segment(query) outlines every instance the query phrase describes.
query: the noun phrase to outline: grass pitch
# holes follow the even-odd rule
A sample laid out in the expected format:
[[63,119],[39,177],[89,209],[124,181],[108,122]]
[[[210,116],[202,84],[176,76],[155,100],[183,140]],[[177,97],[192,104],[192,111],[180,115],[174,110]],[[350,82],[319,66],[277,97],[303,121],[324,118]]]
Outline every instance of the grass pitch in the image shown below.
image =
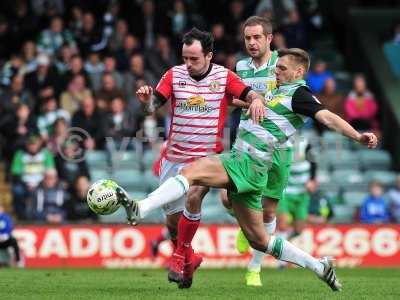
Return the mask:
[[223,269],[217,270],[201,269],[197,272],[192,288],[187,290],[179,290],[175,284],[168,283],[166,279],[167,274],[165,270],[140,270],[136,269],[120,270],[90,269],[32,269],[28,270],[16,269],[0,269],[0,299],[8,300],[17,299],[38,299],[42,300],[51,299],[105,299],[109,300],[118,299],[172,299],[206,300],[211,299],[238,299],[242,300],[271,299],[400,299],[400,269],[338,269],[338,275],[344,286],[344,290],[339,293],[334,293],[311,272],[301,269],[290,269],[284,270],[264,269],[262,273],[263,288],[250,288],[245,286],[243,278],[244,269]]

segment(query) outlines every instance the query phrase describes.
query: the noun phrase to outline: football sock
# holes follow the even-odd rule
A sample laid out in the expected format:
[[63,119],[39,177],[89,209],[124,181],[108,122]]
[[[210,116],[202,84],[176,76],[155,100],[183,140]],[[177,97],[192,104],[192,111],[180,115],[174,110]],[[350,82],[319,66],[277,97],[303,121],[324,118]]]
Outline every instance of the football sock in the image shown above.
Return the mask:
[[[252,256],[250,261],[248,265],[248,270],[255,271],[259,272],[261,268],[261,264],[263,259],[265,255],[265,252],[260,251],[253,249]],[[276,227],[276,217],[272,222],[268,223],[264,223],[265,228],[268,235],[272,235],[275,231]]]
[[324,269],[323,264],[318,260],[302,250],[296,247],[289,242],[279,237],[271,236],[267,246],[267,253],[271,255],[280,260],[292,263],[302,267],[310,269],[318,275],[322,276]]
[[185,195],[189,189],[189,184],[186,178],[180,174],[176,176],[168,179],[162,184],[144,200],[138,202],[139,212],[140,218],[144,218],[148,213],[157,208],[161,207],[166,204],[176,200]]
[[178,225],[178,236],[177,247],[175,253],[182,255],[186,255],[187,251],[191,249],[191,243],[200,223],[201,213],[195,214],[190,213],[185,209],[182,215],[179,220]]

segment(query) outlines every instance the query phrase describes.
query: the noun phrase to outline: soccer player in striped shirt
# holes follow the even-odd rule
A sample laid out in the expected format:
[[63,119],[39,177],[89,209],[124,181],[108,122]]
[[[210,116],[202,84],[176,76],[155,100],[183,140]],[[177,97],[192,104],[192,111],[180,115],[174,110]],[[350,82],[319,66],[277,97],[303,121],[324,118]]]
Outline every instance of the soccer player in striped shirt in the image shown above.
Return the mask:
[[[194,28],[183,37],[182,56],[185,64],[173,67],[165,73],[155,89],[149,86],[140,87],[137,92],[138,99],[145,105],[145,109],[151,113],[170,99],[172,107],[171,121],[167,145],[165,154],[161,161],[160,180],[161,184],[176,176],[183,167],[199,158],[222,152],[223,146],[221,142],[228,102],[233,98],[239,98],[249,103],[253,103],[254,108],[252,114],[256,118],[258,114],[262,114],[264,109],[262,98],[242,81],[236,74],[222,66],[211,63],[213,47],[213,39],[211,34]],[[147,213],[156,208],[162,207],[166,215],[166,224],[170,232],[172,242],[176,244],[176,236],[178,220],[183,210],[186,219],[196,221],[200,220],[200,213],[201,201],[209,190],[209,187],[193,185],[188,192],[187,198],[183,195],[173,201],[169,200],[156,192],[149,195],[147,199],[140,202],[139,208],[141,218],[145,217]],[[190,257],[186,258],[185,280],[179,287],[189,287],[191,283],[191,275],[193,271],[201,262],[201,258],[191,252]],[[184,210],[185,204],[185,200],[191,212]]]
[[[228,189],[228,195],[232,200],[233,209],[239,224],[253,248],[271,255],[280,260],[286,261],[311,270],[334,291],[339,291],[342,287],[336,275],[331,258],[327,257],[317,259],[282,238],[267,234],[263,222],[261,199],[273,153],[276,147],[285,142],[299,129],[303,126],[307,118],[310,117],[332,129],[369,148],[376,148],[378,140],[373,133],[359,133],[350,125],[338,116],[324,108],[305,84],[304,78],[309,68],[310,60],[308,54],[303,50],[295,48],[278,50],[279,59],[276,66],[277,88],[272,91],[273,97],[265,106],[266,113],[265,117],[261,114],[256,122],[243,115],[233,150],[228,154],[221,154],[217,156],[200,158],[182,169],[178,175],[165,181],[156,191],[151,194],[155,198],[162,198],[168,201],[177,199],[186,194],[191,186],[196,185]],[[185,260],[191,250],[191,242],[199,225],[199,221],[187,217],[197,212],[186,205],[185,212],[179,220],[178,229],[178,245],[172,257],[168,276],[170,281],[183,282]],[[133,220],[140,220],[140,202],[129,199]],[[252,112],[255,101],[248,107]],[[127,201],[124,197],[121,201]]]

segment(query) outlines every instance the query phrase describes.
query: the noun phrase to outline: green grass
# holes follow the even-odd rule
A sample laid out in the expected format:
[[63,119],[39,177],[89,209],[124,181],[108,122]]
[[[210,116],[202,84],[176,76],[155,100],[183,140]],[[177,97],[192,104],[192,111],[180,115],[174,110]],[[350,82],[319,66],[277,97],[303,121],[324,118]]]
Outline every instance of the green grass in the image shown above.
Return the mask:
[[338,274],[344,286],[344,290],[340,293],[334,293],[321,281],[316,278],[311,272],[301,269],[289,269],[285,270],[265,269],[262,274],[264,287],[258,288],[249,288],[243,285],[243,269],[212,270],[200,269],[197,273],[192,288],[187,290],[179,290],[176,285],[167,282],[165,270],[141,270],[67,269],[26,270],[20,269],[0,269],[0,299],[8,300],[17,299],[97,299],[130,299],[188,299],[192,300],[201,299],[238,299],[242,300],[269,299],[374,299],[400,299],[400,269],[339,269]]

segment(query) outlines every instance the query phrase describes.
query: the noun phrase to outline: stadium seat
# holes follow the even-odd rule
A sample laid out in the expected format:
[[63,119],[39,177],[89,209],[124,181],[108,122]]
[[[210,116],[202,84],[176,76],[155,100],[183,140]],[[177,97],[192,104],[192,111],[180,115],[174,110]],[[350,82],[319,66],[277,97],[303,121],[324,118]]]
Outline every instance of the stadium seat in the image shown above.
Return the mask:
[[144,177],[149,190],[148,191],[150,192],[158,188],[160,182],[158,177],[153,174],[152,170],[146,170],[144,174]]
[[113,170],[140,170],[141,168],[141,159],[138,154],[134,151],[133,150],[131,151],[126,151],[116,152],[115,154],[111,155],[111,162],[112,164]]
[[106,151],[100,150],[90,150],[92,151],[87,151],[85,155],[86,161],[88,165],[89,169],[93,167],[99,168],[103,168],[104,169],[109,167],[110,166],[110,162],[109,157]]
[[155,151],[149,150],[147,151],[145,151],[143,157],[143,162],[145,169],[150,169],[157,158],[159,154],[154,152]]
[[164,223],[165,219],[164,213],[163,212],[161,208],[159,209],[157,209],[149,213],[141,222],[142,223],[150,223],[155,224]]
[[329,162],[332,169],[333,170],[359,170],[361,165],[356,153],[352,151],[343,149],[334,149],[330,150],[327,150],[324,155],[324,158]]
[[350,206],[359,207],[363,202],[367,195],[367,193],[363,192],[352,192],[348,191],[350,192],[345,192],[343,195],[344,203]]
[[390,186],[395,184],[396,179],[397,175],[395,172],[389,171],[378,171],[370,170],[366,172],[365,173],[365,179],[366,179],[368,183],[372,181],[378,181],[387,186]]
[[146,192],[148,189],[148,185],[145,179],[144,180],[144,175],[141,171],[132,169],[133,170],[124,169],[120,169],[122,170],[115,170],[112,175],[112,178],[119,184],[127,190],[134,190],[140,192]]
[[353,222],[353,218],[356,211],[356,209],[354,206],[344,205],[343,205],[338,204],[333,206],[333,213],[334,215],[331,221],[333,223],[351,223]]
[[120,207],[117,211],[112,214],[106,215],[99,215],[99,221],[103,223],[115,223],[119,224],[121,223],[126,224],[127,222],[126,217],[126,213],[124,208],[122,207]]
[[112,176],[111,175],[108,170],[109,169],[104,169],[95,167],[91,167],[89,171],[91,179],[92,184],[93,183],[98,180],[104,179],[108,179]]
[[357,155],[359,156],[362,166],[364,170],[389,170],[391,166],[391,159],[390,155],[387,151],[383,150],[374,150],[365,149],[357,151]]
[[400,54],[399,56],[400,50],[400,45],[397,44],[392,42],[386,42],[383,47],[384,53],[389,63],[389,65],[394,74],[399,78],[400,78]]
[[362,187],[366,185],[365,180],[363,175],[360,171],[356,170],[337,170],[333,172],[332,173],[332,177],[333,183],[335,183],[341,187],[341,188],[346,189],[350,187],[355,187],[353,186]]
[[325,131],[322,136],[321,141],[321,145],[323,150],[333,150],[338,149],[338,151],[340,151],[344,149],[346,149],[346,150],[351,148],[351,140],[345,137],[338,133],[331,131]]

